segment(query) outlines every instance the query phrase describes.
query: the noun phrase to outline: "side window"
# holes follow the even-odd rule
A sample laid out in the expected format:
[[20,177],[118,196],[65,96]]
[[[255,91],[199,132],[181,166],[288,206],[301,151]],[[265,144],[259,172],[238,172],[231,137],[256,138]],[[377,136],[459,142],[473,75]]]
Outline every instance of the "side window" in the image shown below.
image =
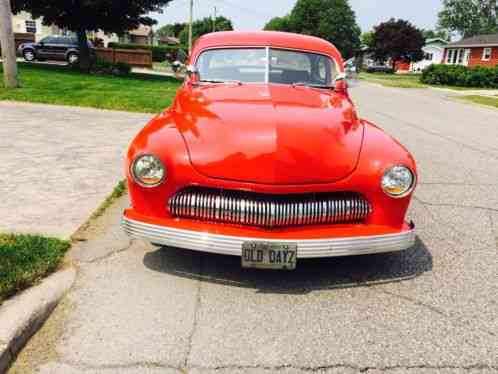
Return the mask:
[[492,49],[490,48],[484,48],[482,58],[483,61],[489,61],[491,59]]

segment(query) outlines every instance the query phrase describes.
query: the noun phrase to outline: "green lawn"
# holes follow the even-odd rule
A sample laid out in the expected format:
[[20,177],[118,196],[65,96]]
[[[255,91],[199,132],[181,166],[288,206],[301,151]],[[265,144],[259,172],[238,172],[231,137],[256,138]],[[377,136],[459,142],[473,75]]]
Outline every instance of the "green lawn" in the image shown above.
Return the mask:
[[490,88],[474,87],[449,86],[441,85],[431,85],[420,82],[421,74],[398,74],[376,73],[370,73],[362,72],[358,75],[360,79],[379,84],[386,87],[409,88],[429,88],[427,87],[450,89],[455,91],[478,90],[484,90],[482,91],[490,90]]
[[376,73],[371,73],[361,72],[359,78],[364,80],[380,84],[386,87],[413,88],[425,88],[429,87],[429,86],[420,82],[420,75],[414,74],[398,74]]
[[463,100],[478,104],[490,106],[496,108],[498,108],[498,96],[487,96],[473,95],[470,95],[466,96],[458,97],[459,100]]
[[63,257],[70,246],[69,242],[57,239],[49,238],[33,235],[14,235],[0,234],[0,304],[8,297],[36,283],[42,278],[57,269]]
[[[118,77],[107,75],[89,75],[80,73],[63,66],[55,66],[33,65],[20,63],[19,70],[20,89],[7,89],[0,85],[0,100],[26,101],[30,102],[90,107],[104,109],[157,113],[170,105],[180,84],[175,78],[138,74],[131,74],[125,77]],[[0,64],[0,73],[2,69]]]

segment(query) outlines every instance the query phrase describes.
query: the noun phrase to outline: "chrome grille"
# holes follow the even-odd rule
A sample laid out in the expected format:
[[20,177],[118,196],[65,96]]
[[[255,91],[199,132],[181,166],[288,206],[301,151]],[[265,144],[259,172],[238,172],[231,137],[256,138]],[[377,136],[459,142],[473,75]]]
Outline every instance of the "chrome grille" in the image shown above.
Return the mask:
[[357,222],[364,221],[371,211],[370,204],[359,194],[350,192],[315,194],[289,195],[274,195],[235,191],[200,188],[190,188],[179,192],[172,197],[169,202],[169,208],[171,216],[205,221],[271,228],[305,225],[333,224]]

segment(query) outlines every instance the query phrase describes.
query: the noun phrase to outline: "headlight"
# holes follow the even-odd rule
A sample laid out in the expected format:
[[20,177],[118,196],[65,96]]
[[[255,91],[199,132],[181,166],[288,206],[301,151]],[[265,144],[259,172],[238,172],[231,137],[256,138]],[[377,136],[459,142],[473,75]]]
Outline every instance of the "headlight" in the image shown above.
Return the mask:
[[388,169],[384,174],[382,178],[381,185],[384,192],[388,195],[395,198],[400,198],[405,196],[411,192],[415,185],[415,177],[412,171],[408,168],[404,166],[395,166]]
[[131,173],[135,181],[140,185],[144,187],[153,187],[158,185],[162,183],[166,176],[166,170],[164,166],[160,160],[156,157],[152,155],[141,155],[136,158],[133,163],[131,169]]

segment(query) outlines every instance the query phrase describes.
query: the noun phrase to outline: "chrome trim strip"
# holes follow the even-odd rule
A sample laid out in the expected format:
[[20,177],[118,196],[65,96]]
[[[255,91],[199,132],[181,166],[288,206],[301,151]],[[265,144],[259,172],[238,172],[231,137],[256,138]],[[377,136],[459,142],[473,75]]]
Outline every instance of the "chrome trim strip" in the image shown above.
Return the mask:
[[294,240],[281,240],[228,236],[173,228],[145,223],[123,217],[122,224],[124,230],[129,236],[162,245],[218,254],[241,256],[242,243],[246,241],[258,241],[286,243],[298,243],[298,258],[337,257],[401,251],[412,247],[415,243],[415,229],[395,234],[372,236],[307,240],[298,239]]

